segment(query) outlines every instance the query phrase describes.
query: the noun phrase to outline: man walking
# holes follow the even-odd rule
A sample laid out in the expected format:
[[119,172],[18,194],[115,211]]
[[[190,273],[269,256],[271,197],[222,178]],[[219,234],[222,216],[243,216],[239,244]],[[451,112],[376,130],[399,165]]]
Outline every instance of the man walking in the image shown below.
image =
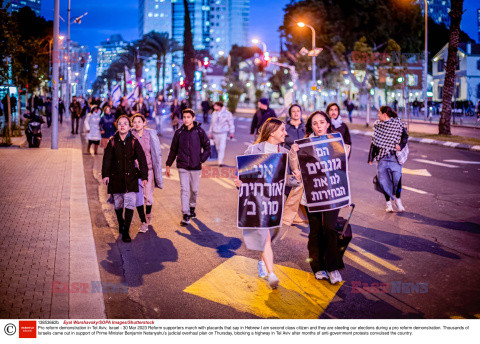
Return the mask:
[[209,129],[209,138],[214,139],[216,148],[218,153],[218,165],[222,167],[224,158],[227,139],[227,135],[229,134],[231,140],[234,136],[235,129],[233,117],[231,113],[225,108],[223,102],[220,101],[213,104],[214,111],[212,115],[211,122]]
[[254,115],[252,121],[250,134],[253,135],[255,134],[255,139],[259,133],[262,126],[267,119],[271,117],[277,117],[273,109],[269,108],[269,102],[267,98],[260,98],[258,104],[258,109]]
[[162,136],[162,116],[166,111],[166,102],[164,101],[164,97],[162,94],[158,95],[157,99],[154,103],[154,111],[156,127],[157,134],[158,136]]
[[48,96],[44,104],[45,110],[45,115],[47,119],[47,123],[48,127],[50,127],[52,122],[52,105],[51,100]]
[[140,96],[138,100],[134,105],[133,108],[133,112],[134,114],[138,113],[142,114],[145,118],[147,118],[149,114],[149,111],[146,104],[145,105],[143,96]]
[[209,99],[205,99],[201,104],[203,115],[203,123],[208,123],[209,112],[211,108],[211,104]]
[[71,104],[70,103],[69,109],[71,113],[71,117],[72,129],[71,134],[78,134],[78,132],[79,120],[81,115],[82,109],[80,104],[77,100],[77,96],[73,96]]
[[206,133],[195,120],[195,114],[193,110],[188,108],[182,111],[183,121],[183,125],[175,133],[172,141],[168,158],[166,164],[166,176],[170,178],[170,169],[176,158],[178,167],[181,191],[181,202],[183,217],[180,224],[184,226],[190,224],[190,218],[196,218],[195,210],[202,165],[210,156],[210,141]]

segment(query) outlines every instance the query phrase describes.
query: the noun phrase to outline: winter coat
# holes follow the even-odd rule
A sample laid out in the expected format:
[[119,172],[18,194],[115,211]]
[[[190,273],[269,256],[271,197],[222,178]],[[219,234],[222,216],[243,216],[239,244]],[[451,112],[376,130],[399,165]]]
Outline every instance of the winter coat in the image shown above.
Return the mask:
[[89,140],[93,141],[97,141],[101,140],[101,132],[99,122],[100,124],[101,117],[100,113],[94,113],[89,113],[86,118],[84,123],[85,125],[85,129],[87,130],[86,139]]
[[[369,150],[368,159],[368,163],[373,162],[380,152],[380,148],[371,143]],[[409,136],[405,127],[402,132],[401,139],[399,143],[400,148],[402,149],[407,145]]]
[[291,124],[291,120],[289,119],[286,124],[285,127],[288,136],[285,137],[285,142],[284,146],[286,149],[290,149],[292,145],[293,145],[295,140],[303,139],[305,136],[306,129],[305,128],[305,124],[302,119],[298,127],[295,127],[295,126]]
[[213,112],[209,129],[209,135],[214,134],[224,133],[228,133],[233,136],[235,129],[234,122],[232,114],[224,107],[219,111]]
[[271,117],[277,117],[273,109],[269,108],[265,109],[267,110],[258,109],[254,115],[252,120],[251,129],[250,133],[253,134],[257,133],[261,130],[260,129],[266,120]]
[[201,170],[201,164],[205,162],[211,155],[210,141],[206,133],[198,122],[194,121],[192,129],[188,130],[186,126],[182,125],[175,133],[171,143],[170,152],[165,166],[171,166],[176,158],[177,162],[177,168],[181,168],[189,170]]
[[[138,179],[148,180],[148,168],[145,154],[141,145],[135,137],[129,132],[123,142],[118,131],[109,141],[106,148],[103,159],[102,172],[102,179],[109,176],[108,191],[109,194],[114,194],[132,192],[139,192]],[[137,160],[139,165],[139,171],[135,166],[135,160]]]
[[[148,133],[150,138],[150,153],[152,158],[152,162],[154,174],[155,187],[163,189],[162,161],[161,143],[155,130],[145,128],[143,131]],[[133,128],[132,133],[136,136],[135,130]]]
[[100,125],[101,132],[105,133],[101,134],[102,138],[108,138],[112,137],[115,133],[116,132],[115,121],[115,117],[113,114],[107,115],[109,114],[103,114],[101,117],[99,125]]
[[352,144],[351,138],[348,127],[345,123],[343,123],[337,128],[336,129],[333,125],[329,128],[331,128],[331,132],[335,133],[333,132],[341,133],[345,144],[351,146]]
[[72,115],[73,116],[71,117],[78,118],[81,116],[82,108],[79,102],[77,100],[76,102],[72,102],[69,107],[69,109]]

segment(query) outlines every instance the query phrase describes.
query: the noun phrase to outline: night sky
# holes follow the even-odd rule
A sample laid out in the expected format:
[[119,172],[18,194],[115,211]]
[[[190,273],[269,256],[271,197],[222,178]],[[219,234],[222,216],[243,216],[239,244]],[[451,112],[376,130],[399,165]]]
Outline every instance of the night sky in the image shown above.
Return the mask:
[[[92,73],[88,73],[92,83],[95,76],[96,46],[114,34],[120,33],[126,41],[138,40],[138,0],[71,0],[71,17],[74,18],[88,11],[88,15],[84,17],[81,24],[71,24],[71,39],[83,45],[88,45],[93,56]],[[250,26],[249,31],[250,39],[257,38],[265,42],[269,50],[279,51],[279,42],[278,27],[283,23],[283,9],[290,0],[250,0]],[[464,7],[465,12],[462,19],[462,29],[472,38],[478,41],[477,24],[477,10],[480,6],[477,0],[464,0]],[[42,0],[42,15],[49,20],[53,20],[53,8],[54,0]],[[60,0],[60,14],[66,21],[68,0]],[[61,33],[66,33],[66,23],[61,20],[60,29]]]

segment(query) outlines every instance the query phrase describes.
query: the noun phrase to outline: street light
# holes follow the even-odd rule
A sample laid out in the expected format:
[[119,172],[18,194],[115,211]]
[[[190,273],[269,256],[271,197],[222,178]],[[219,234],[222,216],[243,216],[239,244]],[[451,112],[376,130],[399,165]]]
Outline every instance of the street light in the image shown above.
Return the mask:
[[424,78],[423,82],[424,104],[424,115],[426,121],[427,119],[428,107],[427,90],[427,86],[428,70],[427,72],[428,64],[428,5],[427,0],[425,0],[425,19],[424,17],[425,25],[425,32],[424,53]]
[[[302,28],[306,26],[307,27],[311,29],[312,33],[312,80],[313,86],[317,87],[316,78],[316,38],[315,40],[316,34],[315,29],[311,26],[302,22],[298,22],[297,25]],[[315,104],[316,102],[316,96],[315,98]]]
[[263,48],[262,52],[263,51],[264,54],[267,50],[267,47],[265,43],[261,41],[260,41],[257,39],[252,39],[252,43],[256,45],[261,44],[262,44]]

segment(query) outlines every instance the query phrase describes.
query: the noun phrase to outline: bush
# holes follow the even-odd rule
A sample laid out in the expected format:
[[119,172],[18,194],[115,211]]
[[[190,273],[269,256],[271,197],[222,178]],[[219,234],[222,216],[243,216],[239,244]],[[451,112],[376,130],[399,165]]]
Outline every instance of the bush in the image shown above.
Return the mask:
[[228,89],[227,94],[228,92],[228,98],[227,107],[229,111],[233,114],[234,114],[238,105],[240,97],[243,94],[242,89],[235,87],[231,87],[233,88]]

